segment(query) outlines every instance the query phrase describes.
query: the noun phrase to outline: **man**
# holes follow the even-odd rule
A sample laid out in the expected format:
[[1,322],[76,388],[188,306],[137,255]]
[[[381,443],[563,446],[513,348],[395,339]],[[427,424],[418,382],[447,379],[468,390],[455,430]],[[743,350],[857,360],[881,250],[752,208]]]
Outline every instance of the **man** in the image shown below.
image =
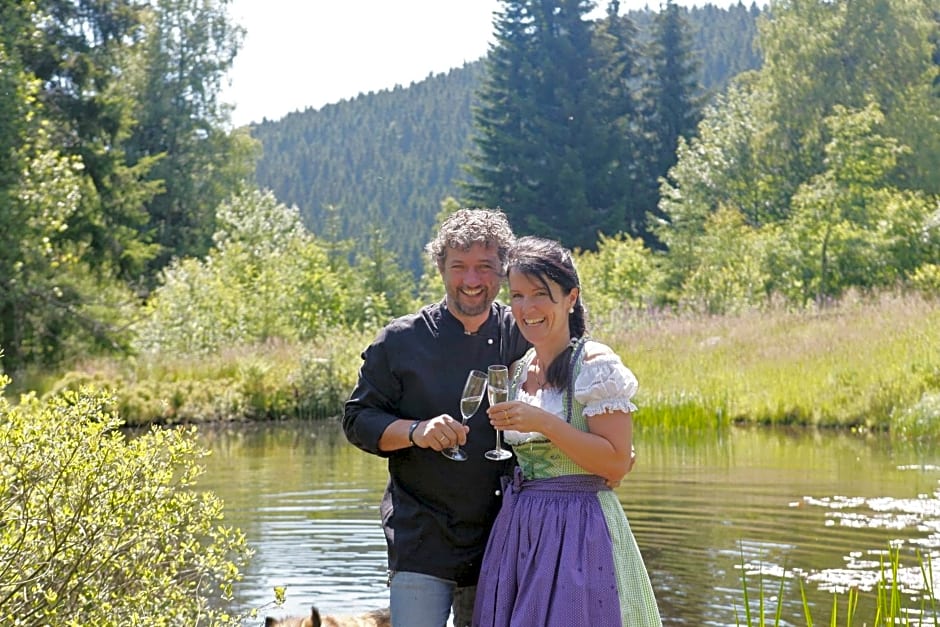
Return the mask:
[[[426,248],[441,274],[446,291],[444,300],[391,322],[365,351],[357,385],[346,404],[343,425],[348,441],[367,452],[387,458],[390,478],[380,509],[388,547],[391,623],[399,627],[441,627],[446,624],[453,606],[455,627],[470,625],[476,583],[487,538],[500,505],[500,477],[508,474],[513,461],[496,462],[485,459],[484,452],[494,446],[496,435],[482,406],[465,426],[460,422],[459,401],[468,370],[485,370],[489,364],[509,364],[523,354],[527,345],[513,323],[509,308],[495,301],[503,279],[506,256],[514,237],[504,213],[486,209],[461,209],[448,218]],[[470,458],[463,462],[450,460],[439,451],[456,445],[462,446]]]

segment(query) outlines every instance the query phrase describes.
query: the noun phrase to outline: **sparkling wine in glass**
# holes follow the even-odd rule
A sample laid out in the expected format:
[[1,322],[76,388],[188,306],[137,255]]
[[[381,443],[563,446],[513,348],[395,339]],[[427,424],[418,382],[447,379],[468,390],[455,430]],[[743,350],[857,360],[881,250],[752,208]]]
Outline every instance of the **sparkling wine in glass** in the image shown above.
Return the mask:
[[[477,370],[471,370],[466,380],[460,403],[460,408],[462,419],[462,423],[465,425],[473,414],[477,411],[480,405],[487,386],[487,374]],[[459,448],[459,446],[455,446],[450,448],[442,450],[442,454],[451,459],[457,461],[465,461],[468,457],[465,451]]]
[[[488,378],[487,393],[490,406],[494,405],[508,400],[509,392],[509,383],[508,368],[503,365],[494,365],[488,367]],[[486,452],[485,457],[492,460],[502,460],[510,458],[512,454],[511,452],[502,448],[502,443],[501,432],[496,431],[496,447]]]

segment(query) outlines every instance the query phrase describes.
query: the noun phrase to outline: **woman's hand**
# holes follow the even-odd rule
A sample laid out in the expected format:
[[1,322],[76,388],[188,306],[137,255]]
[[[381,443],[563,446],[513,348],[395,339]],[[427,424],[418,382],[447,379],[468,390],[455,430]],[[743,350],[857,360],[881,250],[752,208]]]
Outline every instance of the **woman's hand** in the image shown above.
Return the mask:
[[506,402],[498,403],[488,408],[487,412],[492,426],[498,431],[512,430],[525,433],[539,430],[539,424],[546,412],[539,408],[521,401],[508,401]]

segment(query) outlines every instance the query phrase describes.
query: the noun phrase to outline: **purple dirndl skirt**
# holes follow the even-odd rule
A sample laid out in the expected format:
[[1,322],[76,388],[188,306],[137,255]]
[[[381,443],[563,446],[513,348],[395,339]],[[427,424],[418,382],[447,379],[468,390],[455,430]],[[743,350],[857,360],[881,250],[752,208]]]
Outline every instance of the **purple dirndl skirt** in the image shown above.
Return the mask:
[[473,623],[474,627],[542,627],[584,625],[621,626],[621,613],[610,533],[597,496],[598,491],[609,489],[602,478],[595,475],[573,475],[524,481],[518,468],[514,480],[506,488],[501,509],[489,538],[477,588]]

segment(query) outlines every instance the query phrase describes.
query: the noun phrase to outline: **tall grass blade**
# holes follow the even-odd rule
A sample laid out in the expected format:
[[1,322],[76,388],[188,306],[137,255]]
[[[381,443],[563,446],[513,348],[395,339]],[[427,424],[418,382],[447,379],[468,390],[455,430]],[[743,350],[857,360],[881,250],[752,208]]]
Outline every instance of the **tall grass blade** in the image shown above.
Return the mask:
[[855,587],[851,587],[848,592],[847,609],[847,616],[846,627],[850,627],[852,626],[858,602],[858,589]]
[[745,614],[745,619],[747,627],[752,627],[749,598],[747,577],[746,572],[746,566],[743,545],[739,543],[741,554],[741,574],[743,589],[743,598]]
[[778,602],[775,617],[774,626],[779,627],[782,616],[783,602],[786,577],[786,565],[785,563],[781,577],[780,586],[778,592]]
[[762,562],[759,562],[758,567],[758,580],[759,602],[759,612],[760,616],[759,623],[760,627],[765,627],[765,614],[763,576],[763,569]]
[[804,612],[804,616],[806,621],[806,627],[813,627],[813,622],[810,609],[809,604],[803,582],[802,578],[799,580],[800,590]]
[[921,571],[922,578],[924,582],[924,599],[929,605],[931,611],[931,615],[934,623],[940,622],[938,618],[936,600],[932,585],[933,579],[932,562],[932,558],[930,554],[927,555],[925,567],[925,560],[918,549],[917,553]]

